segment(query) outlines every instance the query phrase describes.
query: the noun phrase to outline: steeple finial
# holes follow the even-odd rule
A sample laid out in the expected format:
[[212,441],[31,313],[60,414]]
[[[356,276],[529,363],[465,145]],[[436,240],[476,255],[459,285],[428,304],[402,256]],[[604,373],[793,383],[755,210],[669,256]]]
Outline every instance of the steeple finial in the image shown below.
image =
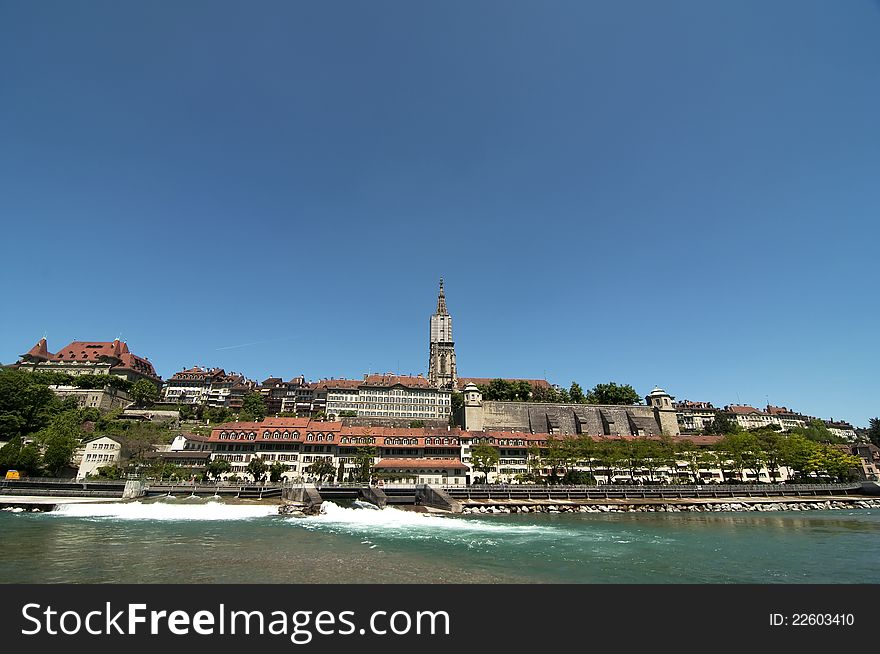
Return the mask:
[[438,300],[437,310],[437,314],[442,315],[448,315],[445,298],[443,278],[441,276],[440,280]]

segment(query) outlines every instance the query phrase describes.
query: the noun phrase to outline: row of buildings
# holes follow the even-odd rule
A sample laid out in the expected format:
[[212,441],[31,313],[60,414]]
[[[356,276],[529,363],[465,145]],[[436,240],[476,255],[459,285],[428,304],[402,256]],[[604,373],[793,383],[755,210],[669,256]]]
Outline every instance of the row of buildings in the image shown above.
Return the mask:
[[[113,375],[133,382],[144,378],[161,386],[165,403],[228,408],[237,412],[248,393],[258,392],[263,396],[269,415],[322,416],[331,421],[342,419],[351,424],[368,424],[399,427],[418,421],[427,426],[444,427],[452,412],[452,392],[490,383],[491,379],[457,377],[452,352],[443,360],[437,338],[444,348],[455,348],[451,340],[451,319],[436,325],[435,321],[449,316],[432,315],[431,363],[438,373],[427,377],[369,373],[361,379],[326,379],[309,383],[302,375],[286,381],[271,376],[259,384],[239,373],[228,373],[220,368],[194,367],[177,372],[163,383],[147,358],[132,355],[125,342],[73,342],[52,354],[43,338],[12,367],[34,371],[61,372],[71,375]],[[610,433],[625,424],[631,433],[654,433],[644,407],[598,408],[588,405],[568,405],[494,401],[478,411],[473,407],[456,424],[482,430],[484,422],[495,429],[557,433],[577,433],[584,425],[593,424],[597,433]],[[718,408],[708,402],[680,401],[667,397],[676,419],[659,425],[660,432],[694,434],[706,430],[722,412],[744,429],[774,426],[782,431],[806,426],[816,419],[784,407],[769,405],[763,409],[737,403]],[[62,396],[78,396],[81,405],[107,410],[126,407],[132,401],[126,392],[114,387],[92,389],[56,385],[55,392]],[[823,420],[831,433],[850,442],[858,438],[854,426],[843,421]],[[531,379],[523,380],[535,389],[551,388],[547,380]],[[445,299],[441,293],[437,311],[445,311]],[[452,370],[445,378],[438,372]],[[660,388],[651,392],[664,394]],[[640,427],[635,423],[648,421]]]
[[[708,402],[698,402],[683,400],[674,404],[681,433],[698,433],[710,427],[721,413],[734,422],[742,429],[747,430],[761,428],[775,428],[782,432],[798,427],[807,427],[819,418],[802,414],[785,407],[769,405],[762,409],[747,405],[737,404],[727,405],[718,409]],[[848,422],[830,419],[821,421],[834,436],[849,441],[855,441],[858,436],[855,427]]]
[[[443,485],[462,485],[483,477],[472,458],[472,447],[482,444],[497,448],[499,460],[489,473],[489,482],[515,482],[521,475],[536,472],[536,461],[533,452],[547,447],[551,434],[510,431],[482,431],[459,429],[370,427],[346,425],[341,422],[316,421],[306,418],[268,418],[259,422],[237,422],[217,425],[208,436],[189,434],[178,436],[167,451],[150,453],[146,457],[177,465],[195,474],[205,471],[211,460],[224,460],[230,464],[229,475],[249,479],[248,466],[257,456],[268,465],[278,462],[285,466],[284,479],[296,481],[317,481],[312,465],[323,459],[334,472],[324,481],[349,480],[355,476],[363,459],[364,448],[368,448],[372,473],[393,483],[423,483]],[[692,480],[694,472],[685,460],[653,470],[625,470],[623,465],[610,471],[599,466],[591,472],[599,482],[644,481],[649,478],[671,482]],[[82,453],[78,476],[84,477],[100,468],[118,461],[120,444],[111,437],[105,436],[88,441]],[[849,451],[860,456],[863,463],[862,476],[877,479],[880,468],[880,450],[871,444],[849,445]],[[773,476],[769,470],[745,471],[741,480],[757,482],[785,481],[790,472],[783,467]],[[721,469],[705,466],[696,471],[701,481],[707,483],[723,481]],[[697,444],[711,447],[720,437],[704,436],[684,437]],[[597,442],[604,438],[630,440],[636,436],[590,436]]]
[[[654,388],[640,404],[622,406],[486,400],[480,389],[492,379],[459,377],[451,322],[442,279],[435,312],[429,319],[428,375],[367,374],[361,379],[326,379],[308,382],[303,375],[288,380],[271,376],[259,384],[239,373],[201,366],[182,369],[163,382],[147,357],[135,356],[124,342],[75,341],[52,353],[44,337],[11,367],[32,371],[62,372],[72,376],[95,375],[115,376],[133,382],[148,380],[162,390],[162,399],[169,404],[240,409],[247,394],[257,392],[263,396],[270,417],[262,423],[237,423],[234,427],[220,426],[200,450],[181,449],[180,461],[198,464],[204,456],[227,457],[236,472],[242,472],[253,455],[265,454],[268,461],[281,461],[290,466],[290,475],[297,475],[317,459],[328,458],[345,473],[356,438],[373,438],[380,450],[375,464],[380,471],[397,467],[426,479],[464,479],[469,475],[467,447],[475,439],[485,438],[505,443],[497,475],[512,478],[525,470],[527,445],[509,445],[513,442],[543,442],[555,436],[586,435],[596,438],[629,438],[690,435],[702,433],[722,414],[745,429],[774,426],[783,431],[808,425],[812,419],[783,407],[768,406],[763,410],[743,405],[729,405],[719,409],[706,402],[677,401],[662,388]],[[103,389],[55,386],[56,394],[77,396],[82,404],[105,410],[129,405],[131,397],[110,383]],[[83,451],[80,462],[83,475],[107,464],[113,452],[112,443],[99,441],[100,451]],[[844,422],[824,421],[831,432],[847,440],[856,440],[855,428]],[[544,379],[517,379],[537,392],[552,388]],[[462,402],[453,409],[453,393],[461,393]],[[400,448],[400,439],[414,441]],[[415,433],[407,428],[434,430]]]

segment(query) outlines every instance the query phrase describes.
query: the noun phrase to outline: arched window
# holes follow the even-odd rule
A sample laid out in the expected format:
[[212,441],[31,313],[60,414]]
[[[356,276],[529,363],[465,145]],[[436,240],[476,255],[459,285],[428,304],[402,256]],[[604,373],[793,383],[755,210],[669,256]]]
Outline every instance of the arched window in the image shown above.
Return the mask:
[[267,430],[266,429],[263,433],[263,438],[269,438],[270,436],[270,432]]

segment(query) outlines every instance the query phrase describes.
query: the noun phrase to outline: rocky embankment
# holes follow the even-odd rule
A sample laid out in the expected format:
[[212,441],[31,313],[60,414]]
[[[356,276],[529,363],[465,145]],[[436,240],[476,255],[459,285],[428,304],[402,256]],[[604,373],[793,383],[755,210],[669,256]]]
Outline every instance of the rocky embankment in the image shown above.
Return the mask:
[[802,511],[880,508],[880,499],[867,498],[850,500],[822,500],[750,503],[746,502],[681,503],[623,504],[582,504],[578,505],[560,504],[534,505],[505,505],[499,504],[463,507],[462,514],[580,513],[683,512],[778,511]]

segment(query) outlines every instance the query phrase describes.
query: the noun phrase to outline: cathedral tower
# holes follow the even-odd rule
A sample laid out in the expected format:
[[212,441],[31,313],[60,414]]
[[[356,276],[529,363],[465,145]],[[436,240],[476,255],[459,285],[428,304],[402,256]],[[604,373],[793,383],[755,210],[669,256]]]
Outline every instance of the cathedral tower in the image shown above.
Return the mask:
[[441,279],[436,313],[430,317],[430,351],[428,380],[431,385],[440,388],[455,388],[457,383],[456,361],[452,333],[452,320],[447,310],[442,277]]

